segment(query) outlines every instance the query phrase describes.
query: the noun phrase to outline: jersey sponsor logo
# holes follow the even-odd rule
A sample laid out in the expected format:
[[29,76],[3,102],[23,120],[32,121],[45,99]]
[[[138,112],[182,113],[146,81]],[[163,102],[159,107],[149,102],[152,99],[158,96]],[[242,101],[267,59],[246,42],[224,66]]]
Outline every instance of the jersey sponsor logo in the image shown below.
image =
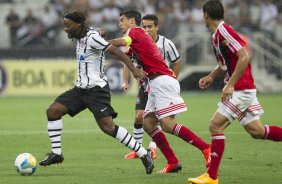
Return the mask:
[[7,75],[3,67],[0,65],[0,94],[3,92],[7,84]]
[[219,156],[216,152],[212,152],[211,155],[211,156],[215,157],[219,157]]
[[80,55],[79,60],[80,62],[85,61],[85,59],[83,55]]

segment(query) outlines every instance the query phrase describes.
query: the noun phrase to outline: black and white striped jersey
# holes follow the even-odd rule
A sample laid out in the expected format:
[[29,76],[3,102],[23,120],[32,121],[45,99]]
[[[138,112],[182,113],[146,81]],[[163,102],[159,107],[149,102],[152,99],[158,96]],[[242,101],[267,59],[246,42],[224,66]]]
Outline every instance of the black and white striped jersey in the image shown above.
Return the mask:
[[168,66],[170,67],[172,63],[173,63],[177,62],[180,58],[180,56],[173,42],[165,37],[161,35],[158,35],[158,37],[155,43],[161,51],[161,53],[162,53],[167,65]]
[[110,45],[105,39],[101,37],[99,31],[93,28],[90,28],[85,37],[81,38],[82,39],[77,40],[76,52],[77,60],[77,79],[75,83],[76,86],[83,89],[90,88],[97,86],[104,87],[107,83],[107,78],[104,74],[105,66],[105,52]]

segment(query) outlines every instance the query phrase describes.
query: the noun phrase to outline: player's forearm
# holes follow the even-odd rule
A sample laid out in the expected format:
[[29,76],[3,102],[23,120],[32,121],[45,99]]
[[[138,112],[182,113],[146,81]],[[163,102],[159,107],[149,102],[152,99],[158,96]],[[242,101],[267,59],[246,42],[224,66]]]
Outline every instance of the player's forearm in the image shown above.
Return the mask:
[[135,71],[135,67],[131,61],[129,57],[120,50],[117,48],[113,46],[112,46],[106,51],[108,51],[119,60],[123,62],[124,64],[125,62],[125,64],[131,72],[134,72]]
[[128,84],[130,74],[129,69],[125,64],[123,73],[124,83]]
[[174,63],[173,67],[173,71],[176,76],[176,78],[178,78],[180,71],[181,67],[181,63],[179,59],[176,63]]
[[124,39],[118,38],[117,39],[113,39],[108,41],[109,43],[115,46],[119,46],[117,47],[122,46],[126,46],[126,41],[125,43]]
[[215,66],[215,69],[211,71],[211,73],[209,75],[211,78],[213,80],[224,73],[224,71],[220,68],[219,64],[216,68]]

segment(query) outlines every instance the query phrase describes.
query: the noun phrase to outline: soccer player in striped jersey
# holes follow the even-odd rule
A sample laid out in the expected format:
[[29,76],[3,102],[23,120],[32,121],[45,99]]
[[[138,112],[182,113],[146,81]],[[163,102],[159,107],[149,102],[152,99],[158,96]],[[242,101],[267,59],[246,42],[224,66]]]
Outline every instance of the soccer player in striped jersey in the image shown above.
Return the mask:
[[218,108],[210,121],[209,127],[211,134],[211,162],[207,172],[196,178],[188,178],[188,182],[195,184],[218,184],[218,171],[221,159],[223,155],[225,144],[225,140],[224,129],[236,119],[237,119],[244,128],[253,138],[276,141],[282,141],[282,128],[280,127],[267,125],[263,126],[260,120],[260,116],[263,114],[263,110],[256,96],[256,87],[252,76],[251,69],[250,57],[246,48],[246,44],[232,27],[224,22],[224,9],[222,3],[218,0],[208,0],[203,7],[204,19],[207,27],[212,33],[211,42],[218,64],[216,68],[208,75],[199,80],[199,84],[200,88],[205,89],[210,86],[214,79],[220,75],[225,73],[225,85],[221,93],[221,100],[218,104]]
[[158,23],[159,21],[157,16],[153,14],[148,14],[142,17],[142,25],[145,30],[155,42],[158,47],[160,50],[166,62],[167,66],[168,66],[174,71],[172,72],[176,75],[176,79],[178,77],[181,67],[181,59],[179,54],[173,42],[169,39],[163,36],[158,34],[159,26],[158,28]]
[[[165,60],[167,65],[172,69],[177,78],[179,74],[181,65],[181,59],[179,54],[175,46],[172,41],[161,35],[158,35],[158,17],[152,14],[148,14],[142,17],[142,25],[144,29],[150,36],[154,40],[161,52]],[[145,88],[147,82],[142,82],[139,87],[138,97],[137,95],[135,110],[136,108],[135,120],[133,130],[133,136],[141,145],[143,139],[144,131],[142,126],[143,122],[143,118],[142,116],[145,109],[148,98],[148,93]],[[124,72],[124,82],[122,87],[125,92],[129,87],[129,70],[125,65]],[[156,146],[155,142],[151,139],[149,147],[153,154],[153,159],[157,158],[156,157]],[[132,151],[126,155],[124,159],[132,159],[137,157],[137,154],[133,151]]]
[[49,137],[51,142],[52,150],[45,159],[39,163],[41,166],[45,166],[62,162],[64,159],[61,148],[62,116],[69,114],[70,116],[74,116],[87,108],[92,112],[101,130],[106,134],[115,138],[130,149],[134,150],[141,159],[147,174],[151,174],[153,170],[154,166],[151,156],[151,151],[144,148],[131,136],[125,128],[114,124],[113,119],[117,117],[117,115],[110,103],[111,99],[110,91],[107,78],[104,74],[105,60],[105,52],[108,52],[126,64],[133,73],[135,77],[146,78],[147,74],[143,71],[134,67],[130,59],[120,50],[104,40],[100,34],[99,30],[88,27],[85,23],[86,19],[83,13],[77,10],[64,12],[64,29],[70,39],[77,38],[76,54],[77,58],[77,79],[74,88],[71,89],[62,94],[51,104],[47,110],[48,125],[47,125]]
[[175,115],[185,112],[187,108],[180,94],[180,86],[173,71],[166,65],[164,58],[154,41],[143,28],[139,27],[141,23],[141,13],[135,10],[126,10],[120,14],[119,26],[121,30],[125,35],[121,38],[114,39],[109,41],[112,44],[118,46],[124,46],[129,47],[129,51],[137,58],[138,65],[140,65],[148,75],[148,101],[144,113],[143,127],[146,132],[155,142],[167,160],[167,164],[164,169],[159,172],[164,173],[177,172],[182,169],[182,166],[176,157],[167,140],[164,133],[157,127],[159,121],[163,131],[174,135],[195,146],[203,152],[206,160],[208,162],[210,154],[209,155],[210,146],[186,127],[175,122]]

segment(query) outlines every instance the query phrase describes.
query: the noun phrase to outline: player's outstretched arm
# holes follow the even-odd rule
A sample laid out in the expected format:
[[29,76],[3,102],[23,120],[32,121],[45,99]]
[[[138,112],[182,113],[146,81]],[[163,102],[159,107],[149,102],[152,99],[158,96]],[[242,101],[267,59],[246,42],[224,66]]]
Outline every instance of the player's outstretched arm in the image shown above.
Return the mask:
[[125,93],[126,93],[129,87],[129,81],[130,73],[129,69],[125,64],[123,72],[123,77],[124,81],[123,79],[122,89],[124,92]]
[[178,78],[181,68],[181,59],[180,59],[174,63],[173,64],[173,71],[176,76],[176,78]]
[[110,40],[108,42],[113,45],[118,47],[121,46],[127,46],[127,45],[126,41],[122,38],[118,38]]
[[126,64],[126,65],[136,78],[145,79],[147,78],[147,73],[142,70],[135,67],[129,58],[129,57],[116,47],[112,45],[106,50],[106,51],[113,55],[114,56],[119,60]]

